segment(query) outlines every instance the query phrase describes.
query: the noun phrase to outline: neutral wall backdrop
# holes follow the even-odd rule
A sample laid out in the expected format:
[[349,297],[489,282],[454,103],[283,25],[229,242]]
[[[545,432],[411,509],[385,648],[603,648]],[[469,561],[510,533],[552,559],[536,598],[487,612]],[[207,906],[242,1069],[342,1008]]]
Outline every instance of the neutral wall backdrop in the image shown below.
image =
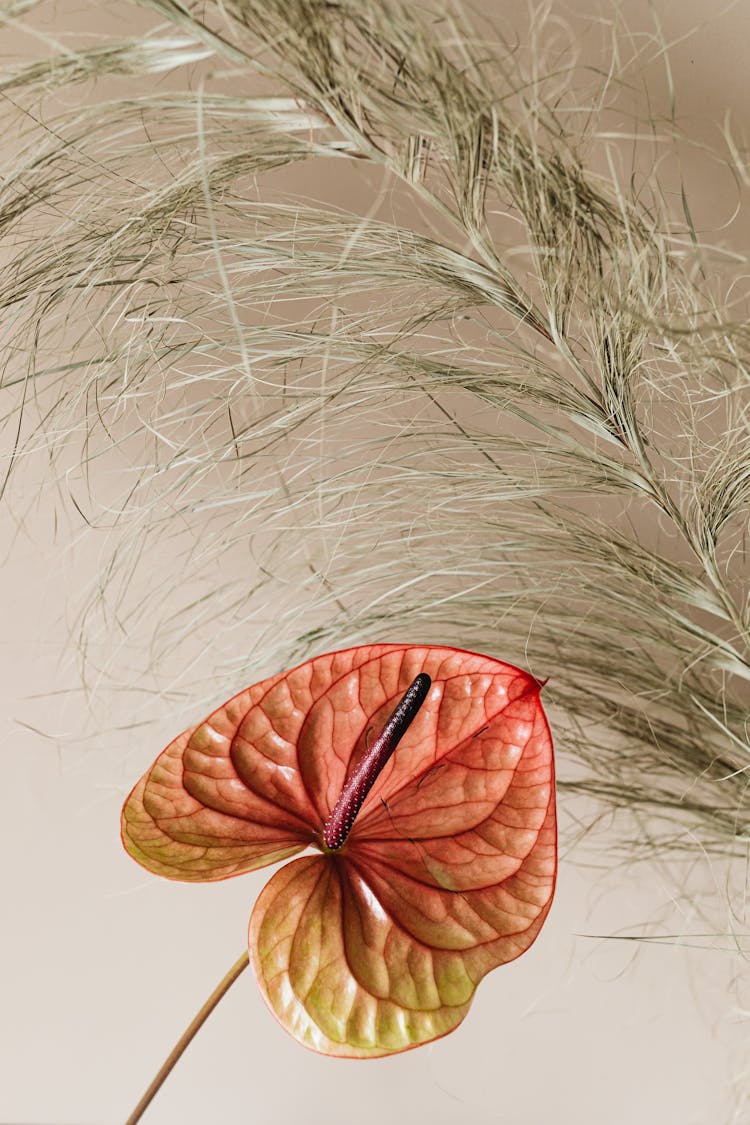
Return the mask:
[[[582,845],[561,858],[560,882],[550,919],[532,952],[486,979],[461,1030],[432,1046],[378,1063],[342,1062],[315,1056],[288,1039],[265,1009],[249,972],[241,978],[181,1062],[145,1118],[154,1125],[254,1125],[407,1123],[542,1125],[717,1125],[750,1121],[742,964],[727,940],[703,939],[704,922],[695,905],[701,894],[720,896],[726,872],[718,861],[696,872],[650,863],[607,866],[605,824],[590,851]],[[141,733],[111,730],[138,706],[138,684],[130,698],[92,702],[79,688],[65,594],[96,577],[102,542],[69,519],[55,524],[56,497],[49,488],[25,511],[23,522],[6,523],[0,603],[0,680],[3,780],[0,799],[4,862],[0,973],[0,1122],[10,1125],[109,1125],[124,1119],[178,1035],[243,947],[249,910],[270,872],[206,886],[175,885],[145,874],[122,852],[118,835],[119,808],[134,780],[177,730],[168,712]],[[655,10],[668,44],[681,126],[694,139],[714,144],[728,112],[739,132],[750,127],[750,96],[747,80],[750,7],[745,0],[718,7],[708,0],[620,4],[633,36],[653,34]],[[747,213],[736,217],[733,179],[697,148],[685,147],[681,159],[697,229],[746,253],[750,239]],[[579,21],[588,56],[595,60],[602,29],[589,18],[604,7],[585,0],[563,5],[551,0],[552,10]],[[90,24],[96,5],[60,5],[48,31],[60,35]],[[665,109],[668,97],[663,58],[648,65],[643,76],[655,104]],[[3,33],[0,64],[29,47],[21,34]],[[523,7],[493,0],[499,18],[522,26]],[[92,738],[99,707],[105,706],[107,739]],[[616,939],[637,931],[659,935],[661,940],[635,943]],[[325,196],[326,184],[305,183],[306,194]],[[726,919],[731,924],[747,930],[746,919]],[[226,684],[225,698],[243,685]]]

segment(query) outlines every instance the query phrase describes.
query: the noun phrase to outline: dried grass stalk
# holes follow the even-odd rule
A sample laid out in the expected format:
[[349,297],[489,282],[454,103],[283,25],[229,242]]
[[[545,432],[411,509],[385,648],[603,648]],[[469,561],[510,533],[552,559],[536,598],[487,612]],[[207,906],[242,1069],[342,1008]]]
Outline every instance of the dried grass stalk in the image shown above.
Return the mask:
[[[591,169],[596,112],[582,132],[571,69],[547,68],[541,39],[529,56],[475,34],[457,10],[438,19],[394,0],[143,1],[158,23],[132,39],[50,44],[2,76],[4,127],[10,150],[0,188],[0,224],[11,256],[0,278],[7,370],[2,393],[10,454],[6,484],[34,452],[61,466],[81,464],[74,503],[89,524],[109,529],[101,580],[82,597],[78,627],[84,674],[104,687],[126,684],[147,649],[153,684],[189,694],[191,708],[309,653],[368,640],[431,640],[482,649],[529,666],[542,678],[559,727],[563,785],[637,817],[642,844],[739,852],[750,840],[748,706],[750,639],[746,549],[750,487],[748,336],[733,285],[735,265],[674,225],[654,180],[635,189]],[[358,189],[362,204],[354,213],[336,204],[335,177]],[[34,22],[34,2],[4,4],[5,23]],[[312,201],[316,176],[328,176],[329,202]]]

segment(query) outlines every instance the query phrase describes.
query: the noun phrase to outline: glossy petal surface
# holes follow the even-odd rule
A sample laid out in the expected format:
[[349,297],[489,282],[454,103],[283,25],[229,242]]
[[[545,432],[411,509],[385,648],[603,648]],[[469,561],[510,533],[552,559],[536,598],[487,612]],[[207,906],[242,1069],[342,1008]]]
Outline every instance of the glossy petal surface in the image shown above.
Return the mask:
[[370,1057],[406,1049],[445,1034],[463,1020],[478,982],[487,971],[518,956],[533,942],[548,911],[554,887],[556,855],[552,746],[535,679],[487,656],[436,646],[374,645],[322,656],[244,691],[169,746],[129,797],[123,813],[123,840],[133,856],[150,869],[173,878],[199,880],[222,878],[290,856],[309,845],[323,849],[322,828],[348,776],[416,674],[426,672],[433,680],[427,698],[369,794],[341,850],[294,860],[276,873],[258,899],[250,925],[250,956],[267,1004],[291,1034],[317,1051],[352,1057]]

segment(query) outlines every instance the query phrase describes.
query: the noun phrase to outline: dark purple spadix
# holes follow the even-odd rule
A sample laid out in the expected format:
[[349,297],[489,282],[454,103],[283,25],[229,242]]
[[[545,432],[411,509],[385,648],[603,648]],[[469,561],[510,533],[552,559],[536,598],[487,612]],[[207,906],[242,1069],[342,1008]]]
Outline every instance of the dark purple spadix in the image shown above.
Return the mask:
[[327,849],[336,850],[342,846],[365,799],[381,771],[392,755],[425,700],[432,682],[429,675],[422,673],[415,678],[399,702],[380,733],[366,752],[355,770],[344,786],[334,808],[324,826],[323,838]]

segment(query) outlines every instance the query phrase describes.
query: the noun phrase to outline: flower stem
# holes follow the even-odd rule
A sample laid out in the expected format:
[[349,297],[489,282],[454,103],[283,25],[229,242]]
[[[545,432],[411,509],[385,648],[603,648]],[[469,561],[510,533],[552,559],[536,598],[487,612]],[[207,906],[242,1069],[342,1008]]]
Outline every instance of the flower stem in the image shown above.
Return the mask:
[[198,1031],[222,998],[247,966],[250,961],[246,950],[223,978],[205,1002],[179,1039],[124,1125],[136,1125],[179,1059]]

